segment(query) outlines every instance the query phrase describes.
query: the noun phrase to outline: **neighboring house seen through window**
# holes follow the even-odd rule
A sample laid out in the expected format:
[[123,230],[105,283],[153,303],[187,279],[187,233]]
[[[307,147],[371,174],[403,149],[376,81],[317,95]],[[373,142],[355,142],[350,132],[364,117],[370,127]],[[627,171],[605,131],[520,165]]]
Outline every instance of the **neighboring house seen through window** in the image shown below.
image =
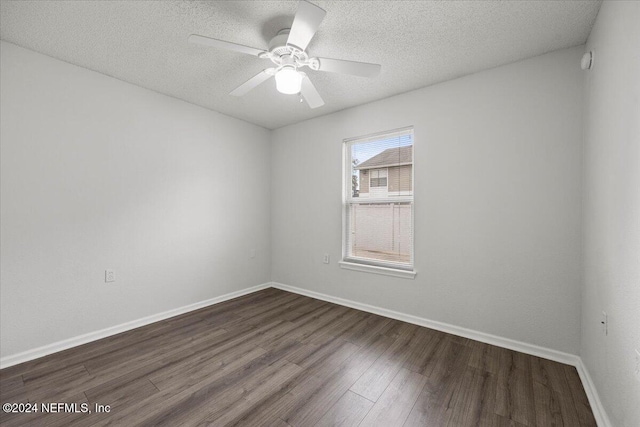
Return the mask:
[[413,271],[413,130],[410,128],[367,137],[345,140],[345,182],[343,256],[343,262]]

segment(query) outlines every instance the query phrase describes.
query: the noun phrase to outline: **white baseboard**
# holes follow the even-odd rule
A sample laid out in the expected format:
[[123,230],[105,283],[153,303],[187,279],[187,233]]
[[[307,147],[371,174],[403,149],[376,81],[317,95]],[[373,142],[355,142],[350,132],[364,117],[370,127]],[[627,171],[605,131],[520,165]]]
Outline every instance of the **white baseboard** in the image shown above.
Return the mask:
[[482,342],[559,362],[577,366],[579,356],[539,346],[494,335],[441,322],[415,316],[383,308],[357,302],[279,283],[273,282],[272,287],[307,296],[364,311],[448,333]]
[[265,283],[259,285],[206,300],[160,313],[93,332],[85,334],[12,355],[4,357],[0,359],[0,370],[5,368],[74,347],[94,341],[143,326],[215,304],[271,287],[271,283]]
[[591,377],[581,358],[580,358],[576,367],[582,383],[598,426],[601,427],[611,427],[612,425],[603,406]]

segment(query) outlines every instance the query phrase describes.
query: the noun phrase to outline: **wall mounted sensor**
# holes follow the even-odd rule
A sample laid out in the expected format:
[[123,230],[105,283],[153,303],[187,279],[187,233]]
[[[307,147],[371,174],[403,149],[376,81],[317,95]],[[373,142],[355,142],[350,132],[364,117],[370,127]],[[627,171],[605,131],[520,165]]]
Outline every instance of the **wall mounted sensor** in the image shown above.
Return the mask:
[[581,60],[581,69],[584,70],[588,70],[592,69],[593,65],[593,57],[594,59],[593,51],[589,51],[584,54]]

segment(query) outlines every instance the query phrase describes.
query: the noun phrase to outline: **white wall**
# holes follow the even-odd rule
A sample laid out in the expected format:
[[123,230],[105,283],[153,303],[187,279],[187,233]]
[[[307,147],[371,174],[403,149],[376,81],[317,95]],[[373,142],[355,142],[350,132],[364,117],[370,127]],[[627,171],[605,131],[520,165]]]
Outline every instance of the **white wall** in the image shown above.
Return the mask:
[[[610,2],[604,1],[586,47],[595,51],[594,69],[586,74],[584,129],[585,142],[584,165],[584,287],[582,303],[582,333],[581,356],[591,375],[608,414],[614,426],[640,426],[640,375],[635,377],[634,349],[640,350],[640,2]],[[603,335],[600,323],[602,310],[608,313],[609,327],[608,336]]]
[[[2,42],[1,47],[1,246],[2,258],[0,295],[1,355],[5,356],[203,300],[269,281],[270,167],[269,132],[265,129]],[[104,284],[104,269],[115,269],[118,281]],[[258,251],[255,259],[248,259],[250,249]]]
[[[579,351],[580,328],[581,132],[582,79],[579,63],[583,48],[579,47],[552,53],[279,129],[272,133],[272,280],[282,283],[575,354]],[[337,263],[341,256],[342,139],[404,127],[415,126],[415,228],[416,280],[410,280],[340,269]],[[331,265],[322,264],[322,254],[331,254]]]

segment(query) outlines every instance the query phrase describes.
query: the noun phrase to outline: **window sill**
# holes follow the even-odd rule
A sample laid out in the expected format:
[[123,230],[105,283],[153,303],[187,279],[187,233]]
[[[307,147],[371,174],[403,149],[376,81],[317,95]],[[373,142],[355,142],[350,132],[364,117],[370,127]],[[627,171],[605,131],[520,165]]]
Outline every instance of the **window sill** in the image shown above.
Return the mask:
[[344,261],[339,261],[340,268],[351,270],[364,272],[385,275],[402,278],[410,279],[414,279],[417,273],[416,271],[410,270],[405,270],[397,269],[386,267],[375,266]]

